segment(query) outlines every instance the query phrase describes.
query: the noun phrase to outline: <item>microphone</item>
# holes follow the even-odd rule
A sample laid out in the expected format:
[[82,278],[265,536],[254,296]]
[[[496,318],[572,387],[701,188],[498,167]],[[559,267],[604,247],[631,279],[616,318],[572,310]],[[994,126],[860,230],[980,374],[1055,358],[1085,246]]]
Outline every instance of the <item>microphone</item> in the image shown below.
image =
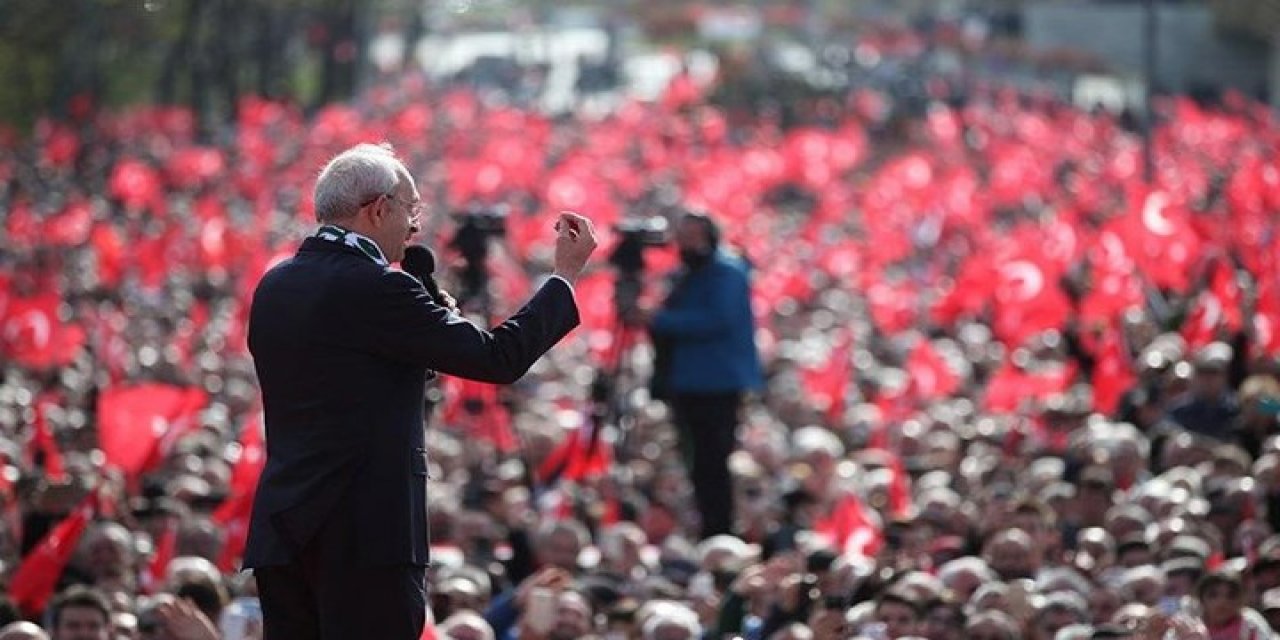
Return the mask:
[[436,264],[435,255],[430,248],[418,245],[411,245],[405,248],[404,256],[400,263],[401,269],[420,280],[427,291],[437,303],[444,304],[441,291],[433,276]]

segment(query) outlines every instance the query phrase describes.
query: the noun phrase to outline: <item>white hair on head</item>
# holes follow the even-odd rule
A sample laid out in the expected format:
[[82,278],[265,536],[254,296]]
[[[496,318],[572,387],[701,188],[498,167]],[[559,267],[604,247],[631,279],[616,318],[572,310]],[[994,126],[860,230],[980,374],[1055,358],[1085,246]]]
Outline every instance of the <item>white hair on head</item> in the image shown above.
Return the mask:
[[408,172],[389,144],[377,144],[363,143],[350,148],[334,157],[320,173],[315,184],[313,196],[316,219],[322,223],[336,222],[347,219],[354,215],[364,203],[381,195],[391,196],[402,177],[407,177]]
[[645,533],[640,527],[631,522],[623,521],[607,527],[601,531],[599,546],[602,554],[608,557],[615,557],[621,555],[624,542],[630,541],[636,546],[643,546],[646,541]]
[[657,606],[643,623],[642,634],[646,640],[651,640],[656,637],[660,630],[673,627],[686,632],[689,640],[693,640],[701,635],[703,631],[697,615],[692,609],[676,603],[664,602]]
[[478,632],[480,636],[486,640],[492,640],[495,636],[491,626],[481,615],[469,610],[463,610],[452,614],[437,627],[443,637],[448,637],[451,631],[462,628],[469,628]]
[[969,572],[979,577],[983,583],[998,581],[998,576],[982,558],[975,556],[963,556],[946,562],[939,569],[937,573],[938,577],[945,585],[949,585],[961,572]]
[[792,436],[792,447],[795,454],[800,457],[806,457],[814,453],[823,453],[833,458],[841,458],[845,452],[844,446],[835,434],[825,428],[810,425],[797,429]]

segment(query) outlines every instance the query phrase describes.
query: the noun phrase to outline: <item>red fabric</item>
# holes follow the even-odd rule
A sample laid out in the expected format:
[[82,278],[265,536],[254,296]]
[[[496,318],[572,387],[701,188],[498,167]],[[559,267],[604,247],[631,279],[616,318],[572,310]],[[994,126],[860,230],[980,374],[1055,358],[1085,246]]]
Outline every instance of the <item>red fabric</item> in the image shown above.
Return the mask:
[[576,481],[599,476],[607,472],[612,463],[612,448],[602,433],[597,432],[598,426],[589,424],[578,428],[568,434],[562,442],[557,445],[538,467],[537,474],[539,481],[544,484],[554,482],[560,479]]
[[65,479],[66,475],[62,456],[48,422],[46,413],[49,406],[54,403],[53,398],[47,396],[37,399],[35,406],[35,417],[33,434],[29,445],[29,458],[34,465],[38,455],[43,457],[42,465],[46,478],[52,482],[59,482]]
[[1106,333],[1095,356],[1096,360],[1093,376],[1094,409],[1106,415],[1113,415],[1118,407],[1120,398],[1136,381],[1130,357],[1119,331],[1113,328]]
[[207,395],[199,388],[186,388],[157,383],[146,383],[130,387],[114,387],[103,390],[98,399],[99,441],[108,463],[123,470],[127,475],[135,477],[158,466],[172,445],[177,439],[199,427],[197,416],[207,403]]
[[226,534],[223,547],[215,564],[224,572],[233,572],[237,570],[247,541],[248,528],[258,481],[266,462],[266,451],[261,416],[245,425],[240,440],[241,453],[231,472],[228,498],[212,515],[212,520],[223,527]]
[[110,195],[120,201],[129,211],[139,211],[149,208],[153,214],[161,214],[165,208],[164,202],[163,181],[159,173],[149,165],[137,160],[126,158],[116,164],[108,180],[108,190]]
[[1028,247],[1017,257],[1000,265],[996,270],[995,302],[993,329],[996,335],[1009,347],[1021,346],[1029,339],[1045,331],[1061,329],[1073,313],[1071,302],[1057,284],[1058,274],[1051,265],[1038,256]]
[[161,590],[167,573],[167,567],[176,554],[178,530],[178,523],[171,518],[165,522],[163,531],[156,543],[155,554],[142,575],[141,585],[146,593],[155,593]]
[[26,366],[36,369],[48,369],[67,365],[78,355],[86,340],[86,332],[78,324],[64,322],[59,315],[59,308],[62,304],[61,295],[54,290],[31,297],[10,299],[4,309],[4,315],[0,317],[0,352]]
[[9,595],[27,616],[34,617],[41,615],[54,592],[57,582],[75,550],[81,537],[95,509],[94,497],[83,501],[69,516],[53,527],[50,531],[20,563],[10,582]]
[[51,122],[43,118],[37,125],[36,132],[44,141],[41,157],[42,162],[46,165],[61,169],[67,169],[71,168],[79,154],[81,144],[79,137],[69,125]]
[[845,552],[867,557],[874,557],[879,551],[884,542],[882,532],[869,516],[862,500],[855,495],[849,494],[840,498],[829,513],[818,518],[814,525],[814,532],[826,538]]
[[93,210],[91,205],[84,199],[77,198],[72,201],[60,212],[50,217],[44,224],[44,235],[45,243],[55,246],[66,247],[79,246],[88,241],[93,225]]
[[846,393],[852,374],[851,352],[852,348],[852,337],[846,332],[837,337],[837,341],[824,362],[814,367],[805,368],[800,371],[803,387],[818,408],[822,409],[829,421],[838,422],[844,415]]
[[1066,391],[1075,378],[1076,368],[1073,364],[1041,371],[1027,372],[1010,361],[1006,361],[1004,365],[994,373],[988,383],[984,403],[986,410],[997,413],[1013,413],[1029,410],[1032,403],[1054,394]]
[[906,517],[913,512],[913,504],[910,485],[911,481],[909,474],[905,470],[901,457],[897,455],[891,455],[889,467],[891,474],[891,480],[888,487],[887,502],[887,508],[890,515],[897,518]]
[[958,390],[961,381],[929,341],[921,340],[907,358],[906,370],[910,379],[911,389],[917,399],[925,400],[950,396]]
[[1147,192],[1136,191],[1131,200],[1130,211],[1123,221],[1123,236],[1131,254],[1142,271],[1158,286],[1182,293],[1187,292],[1191,286],[1190,275],[1202,252],[1203,244],[1190,223],[1187,210],[1164,192],[1159,190]]
[[490,443],[500,452],[509,453],[517,449],[517,443],[509,410],[499,401],[499,388],[494,385],[449,376],[442,378],[446,398],[441,417],[444,424],[463,431],[468,435]]
[[1217,339],[1220,333],[1234,334],[1243,327],[1241,292],[1236,280],[1234,268],[1224,259],[1216,259],[1211,268],[1208,288],[1201,292],[1182,326],[1182,334],[1190,349],[1195,350]]
[[247,423],[243,429],[240,439],[240,455],[232,469],[229,481],[229,490],[232,495],[251,494],[255,492],[260,475],[266,464],[266,458],[265,435],[260,415]]

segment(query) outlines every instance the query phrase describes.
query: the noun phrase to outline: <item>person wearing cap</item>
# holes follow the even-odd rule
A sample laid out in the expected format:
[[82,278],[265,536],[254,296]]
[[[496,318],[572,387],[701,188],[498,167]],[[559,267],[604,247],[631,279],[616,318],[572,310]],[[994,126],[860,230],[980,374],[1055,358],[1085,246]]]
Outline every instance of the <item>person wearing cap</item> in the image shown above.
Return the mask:
[[1170,419],[1184,429],[1220,440],[1228,439],[1239,415],[1239,409],[1235,394],[1229,383],[1229,371],[1234,355],[1231,347],[1224,342],[1212,342],[1196,352],[1192,359],[1193,374],[1188,391],[1172,401],[1168,413]]
[[1199,602],[1202,619],[1213,639],[1226,638],[1232,640],[1265,640],[1272,637],[1269,625],[1257,612],[1245,606],[1244,585],[1240,575],[1230,570],[1219,569],[1204,576],[1196,586],[1196,597]]
[[1161,569],[1165,576],[1164,598],[1183,598],[1192,595],[1195,587],[1204,572],[1204,561],[1198,558],[1188,557],[1180,557],[1167,560],[1160,565]]

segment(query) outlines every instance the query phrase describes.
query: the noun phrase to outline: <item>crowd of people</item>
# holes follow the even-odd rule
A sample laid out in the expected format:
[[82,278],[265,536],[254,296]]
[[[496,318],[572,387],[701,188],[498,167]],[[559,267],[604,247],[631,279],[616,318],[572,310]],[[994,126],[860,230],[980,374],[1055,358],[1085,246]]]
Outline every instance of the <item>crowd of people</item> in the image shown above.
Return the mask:
[[[236,571],[262,451],[260,408],[244,333],[249,296],[265,269],[289,255],[314,225],[310,188],[327,157],[357,142],[391,142],[414,173],[430,216],[421,240],[440,251],[443,288],[464,290],[449,237],[479,212],[502,227],[487,234],[486,295],[458,301],[473,315],[499,318],[550,268],[549,224],[562,209],[582,211],[614,245],[621,224],[699,210],[721,224],[723,241],[750,265],[756,338],[765,384],[748,398],[728,463],[732,509],[696,500],[669,408],[642,389],[654,355],[643,332],[620,320],[615,268],[603,259],[574,286],[584,325],[509,390],[441,380],[428,429],[432,620],[424,635],[432,638],[879,639],[1268,638],[1280,625],[1280,357],[1279,126],[1268,108],[1232,96],[1213,108],[1168,98],[1154,140],[1154,182],[1145,182],[1141,140],[1109,114],[995,86],[929,83],[925,115],[902,116],[892,94],[867,90],[814,98],[782,124],[768,112],[719,110],[686,81],[656,104],[626,104],[607,116],[551,118],[410,75],[379,84],[358,100],[306,114],[286,104],[246,99],[232,125],[205,140],[183,108],[81,109],[0,144],[0,424],[3,574],[9,596],[0,611],[0,638],[249,638],[260,634],[252,575]],[[670,245],[643,248],[642,302],[660,301],[677,258]],[[590,395],[603,373],[607,399]]]

